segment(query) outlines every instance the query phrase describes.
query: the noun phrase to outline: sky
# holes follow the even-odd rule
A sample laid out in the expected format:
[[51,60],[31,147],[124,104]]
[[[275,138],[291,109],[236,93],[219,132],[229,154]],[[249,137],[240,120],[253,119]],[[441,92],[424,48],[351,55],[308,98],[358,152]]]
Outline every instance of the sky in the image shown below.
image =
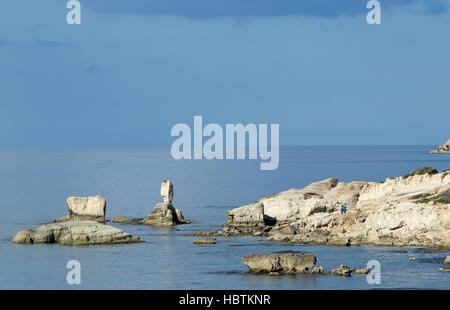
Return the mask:
[[380,26],[366,23],[366,0],[310,0],[189,0],[81,0],[81,25],[69,25],[66,21],[66,0],[1,0],[0,8],[0,148],[45,147],[170,147],[175,138],[170,135],[172,127],[178,123],[193,124],[194,114],[203,116],[204,123],[233,124],[280,124],[280,145],[334,145],[443,144],[450,136],[450,0],[381,0],[382,17]]

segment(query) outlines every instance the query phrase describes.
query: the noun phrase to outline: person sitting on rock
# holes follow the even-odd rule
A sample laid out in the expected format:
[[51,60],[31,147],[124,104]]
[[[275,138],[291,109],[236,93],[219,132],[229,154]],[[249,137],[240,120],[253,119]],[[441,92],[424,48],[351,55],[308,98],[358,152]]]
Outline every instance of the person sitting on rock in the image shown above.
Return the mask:
[[348,208],[344,205],[342,205],[340,211],[341,209],[341,214],[344,213],[346,213],[347,209]]

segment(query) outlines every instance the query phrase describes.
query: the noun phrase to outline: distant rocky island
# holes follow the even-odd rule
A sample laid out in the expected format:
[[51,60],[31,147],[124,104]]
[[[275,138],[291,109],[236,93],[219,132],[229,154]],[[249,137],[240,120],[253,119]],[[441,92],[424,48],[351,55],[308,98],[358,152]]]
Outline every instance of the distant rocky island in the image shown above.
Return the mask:
[[445,144],[441,145],[436,149],[433,150],[429,153],[434,154],[450,154],[450,138]]
[[[199,232],[198,236],[222,236],[237,235],[268,236],[267,240],[307,244],[354,245],[366,244],[398,246],[422,246],[450,248],[450,170],[439,172],[431,167],[422,167],[402,177],[389,178],[382,182],[371,182],[357,181],[345,183],[332,178],[313,183],[302,189],[293,189],[261,198],[254,203],[231,210],[227,212],[228,220],[221,231]],[[341,212],[342,205],[346,205],[346,212]]]

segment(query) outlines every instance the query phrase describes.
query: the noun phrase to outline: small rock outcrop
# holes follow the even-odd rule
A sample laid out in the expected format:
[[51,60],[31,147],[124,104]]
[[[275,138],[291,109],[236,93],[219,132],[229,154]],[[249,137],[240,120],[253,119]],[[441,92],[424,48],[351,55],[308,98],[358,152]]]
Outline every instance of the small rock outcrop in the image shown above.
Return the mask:
[[441,145],[436,149],[433,150],[429,153],[434,154],[450,154],[450,138],[445,144]]
[[340,265],[340,267],[338,268],[332,269],[330,273],[333,274],[341,276],[351,276],[351,273],[356,270],[345,265]]
[[174,194],[173,189],[173,185],[169,180],[164,180],[161,185],[161,189],[160,192],[164,202],[159,203],[155,206],[153,211],[145,218],[135,219],[130,219],[126,217],[116,217],[111,220],[113,222],[127,224],[132,224],[154,226],[173,226],[179,224],[189,224],[190,222],[184,218],[180,209],[175,209],[172,204]]
[[216,238],[198,238],[193,241],[193,244],[216,244],[217,242]]
[[68,209],[68,215],[56,220],[56,222],[70,221],[73,220],[90,221],[105,222],[106,204],[106,199],[103,197],[98,195],[94,197],[68,197],[66,201]]
[[185,224],[189,222],[184,219],[181,210],[173,208],[172,202],[174,194],[173,191],[173,185],[169,180],[164,180],[161,185],[161,189],[160,193],[163,198],[163,202],[156,205],[154,209],[149,215],[149,216],[141,221],[143,225],[171,226],[179,224]]
[[443,263],[446,264],[450,264],[450,256],[447,256],[444,261]]
[[106,244],[116,244],[142,242],[139,237],[133,236],[120,229],[93,221],[65,221],[67,222],[53,223],[37,226],[23,231],[19,231],[11,242],[23,244],[55,243],[55,244],[71,246],[83,245]]
[[113,244],[142,242],[140,238],[129,234],[122,230],[111,226],[105,225],[106,199],[100,196],[93,197],[71,197],[67,198],[68,214],[52,223],[42,225],[19,231],[13,239],[13,243],[28,244],[51,243],[70,246],[83,245],[106,244]]
[[288,274],[305,273],[310,269],[315,267],[317,260],[315,256],[311,254],[287,253],[289,254],[254,254],[242,257],[242,263],[246,265],[251,273],[286,273]]
[[369,274],[371,270],[367,268],[362,268],[360,269],[355,269],[355,273],[358,274]]

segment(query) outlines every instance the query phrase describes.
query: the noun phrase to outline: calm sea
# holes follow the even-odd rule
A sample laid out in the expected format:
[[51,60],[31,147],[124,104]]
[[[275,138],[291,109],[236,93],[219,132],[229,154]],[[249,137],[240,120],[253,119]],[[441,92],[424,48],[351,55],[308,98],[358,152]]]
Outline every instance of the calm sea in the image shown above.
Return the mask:
[[[450,155],[428,155],[431,146],[371,146],[343,147],[282,147],[279,169],[273,171],[259,171],[259,161],[240,160],[224,161],[174,161],[168,149],[130,149],[0,150],[0,289],[354,289],[401,288],[450,289],[450,273],[436,272],[448,252],[429,253],[420,248],[407,248],[408,253],[404,253],[398,248],[365,246],[349,247],[291,245],[268,242],[246,237],[218,238],[217,245],[192,245],[193,237],[185,235],[201,230],[219,229],[226,220],[226,210],[255,201],[262,196],[293,188],[300,188],[312,182],[334,176],[342,181],[364,180],[369,181],[382,181],[387,177],[403,175],[421,166],[434,166],[439,170],[450,169]],[[107,198],[107,217],[123,216],[143,217],[152,211],[154,205],[162,200],[159,194],[160,184],[163,179],[170,179],[174,184],[174,206],[182,210],[185,217],[195,223],[167,229],[151,227],[112,224],[144,239],[145,243],[126,245],[67,247],[55,245],[17,245],[10,242],[17,231],[51,221],[66,214],[65,198],[69,196],[84,196],[100,194]],[[254,253],[272,253],[281,251],[313,252],[318,258],[318,264],[328,269],[344,264],[354,267],[365,267],[368,260],[380,260],[382,276],[380,285],[369,285],[363,275],[348,277],[312,275],[274,277],[249,275],[241,261],[242,256]],[[81,286],[71,286],[66,283],[66,263],[73,258],[81,262]]]

